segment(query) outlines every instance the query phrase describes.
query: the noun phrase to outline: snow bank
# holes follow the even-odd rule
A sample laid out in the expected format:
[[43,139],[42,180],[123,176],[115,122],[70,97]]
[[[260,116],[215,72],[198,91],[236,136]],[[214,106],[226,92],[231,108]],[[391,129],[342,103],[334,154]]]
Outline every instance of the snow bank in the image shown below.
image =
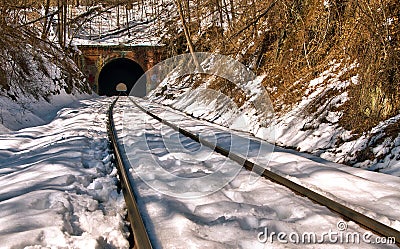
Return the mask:
[[1,248],[129,248],[129,244],[126,239],[128,232],[124,220],[125,212],[125,204],[123,196],[117,188],[117,172],[111,161],[112,157],[109,151],[106,127],[106,112],[112,99],[100,99],[77,102],[58,111],[54,119],[48,124],[23,129],[6,134],[0,135],[0,204],[0,234]]
[[[231,100],[221,101],[208,100],[207,91],[199,91],[185,80],[177,81],[172,78],[165,79],[149,96],[149,100],[166,105],[198,118],[207,120],[234,129],[249,132],[258,137],[281,146],[294,148],[300,151],[312,153],[325,159],[394,175],[400,176],[400,161],[399,152],[400,134],[399,130],[400,114],[381,123],[369,132],[356,138],[352,133],[339,125],[339,120],[343,114],[342,110],[338,112],[339,107],[349,100],[347,88],[354,84],[359,84],[357,75],[342,81],[342,76],[358,65],[355,63],[348,67],[343,67],[339,62],[332,62],[329,68],[314,79],[310,80],[303,98],[286,112],[275,115],[272,119],[263,115],[254,108],[253,102],[259,93],[256,89],[261,87],[262,76],[257,77],[255,81],[243,82],[244,89],[255,89],[247,95],[247,100],[238,113],[228,106]],[[367,150],[372,156],[372,161],[359,156]],[[238,124],[231,121],[235,119],[245,121]],[[391,135],[385,133],[388,129],[392,130]],[[205,87],[210,83],[204,82]],[[397,128],[397,132],[392,131]]]
[[74,107],[78,107],[83,105],[78,101],[92,98],[96,95],[90,94],[67,94],[63,89],[59,95],[49,96],[47,100],[41,97],[39,99],[35,99],[31,96],[20,95],[18,102],[14,101],[9,98],[4,96],[0,96],[0,110],[1,108],[0,117],[1,121],[0,128],[0,134],[9,132],[10,130],[14,130],[14,131],[29,127],[43,125],[51,121],[56,115],[58,110],[65,106]]

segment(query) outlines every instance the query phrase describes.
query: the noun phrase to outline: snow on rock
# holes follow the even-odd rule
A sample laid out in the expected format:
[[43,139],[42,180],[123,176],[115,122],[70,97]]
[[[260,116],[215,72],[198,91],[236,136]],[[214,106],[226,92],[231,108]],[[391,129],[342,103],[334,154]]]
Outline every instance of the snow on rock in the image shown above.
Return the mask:
[[68,107],[59,110],[52,121],[46,124],[14,131],[0,135],[0,248],[129,248],[129,244],[126,238],[128,232],[124,221],[125,209],[125,204],[123,196],[117,189],[117,176],[115,168],[110,159],[106,129],[106,111],[112,99],[99,98],[77,102]]
[[[352,82],[348,81],[344,82],[339,81],[339,77],[350,69],[346,68],[336,74],[332,72],[340,65],[334,64],[331,69],[324,72],[317,78],[310,81],[308,88],[302,100],[292,109],[287,113],[276,118],[272,123],[276,133],[276,143],[280,145],[294,147],[301,151],[305,151],[320,154],[325,150],[334,146],[338,135],[342,133],[347,132],[337,124],[338,120],[341,116],[341,112],[335,112],[329,111],[334,107],[338,107],[347,101],[347,93],[344,89]],[[314,114],[308,110],[310,106],[315,104],[316,101],[323,102],[317,104],[317,109]],[[268,133],[259,133],[258,136],[270,141],[272,140]],[[337,92],[334,98],[323,98],[331,92]]]

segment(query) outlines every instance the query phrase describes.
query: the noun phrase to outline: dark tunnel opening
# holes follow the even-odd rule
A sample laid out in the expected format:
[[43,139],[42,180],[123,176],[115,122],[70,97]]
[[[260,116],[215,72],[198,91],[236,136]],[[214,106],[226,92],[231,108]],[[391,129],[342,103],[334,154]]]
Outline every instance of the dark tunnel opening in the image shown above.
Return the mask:
[[[141,66],[137,63],[132,60],[125,58],[117,58],[109,62],[101,69],[98,80],[98,94],[100,95],[113,96],[121,94],[117,91],[116,86],[120,83],[124,83],[127,88],[126,94],[128,95],[138,79],[145,73]],[[146,95],[146,86],[136,86],[133,95],[135,96],[142,97]]]

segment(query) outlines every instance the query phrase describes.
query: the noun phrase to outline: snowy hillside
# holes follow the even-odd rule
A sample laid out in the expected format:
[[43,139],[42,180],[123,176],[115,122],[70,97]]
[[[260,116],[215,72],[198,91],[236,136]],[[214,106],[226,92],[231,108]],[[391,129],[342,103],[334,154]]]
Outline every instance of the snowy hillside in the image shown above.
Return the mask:
[[47,111],[59,109],[62,106],[72,102],[79,98],[87,98],[91,92],[86,82],[83,81],[83,76],[74,63],[57,45],[52,45],[39,39],[35,34],[25,35],[23,30],[13,30],[8,27],[1,27],[0,32],[5,36],[0,47],[0,57],[5,58],[0,66],[1,83],[0,84],[0,119],[2,130],[17,130],[25,127],[43,124],[51,120],[52,116],[47,116]]
[[[235,97],[235,95],[227,96],[224,101],[214,101],[207,96],[212,89],[212,79],[199,84],[203,86],[204,91],[195,90],[200,86],[192,84],[188,77],[180,81],[173,78],[166,80],[150,95],[150,99],[163,104],[185,112],[196,117],[210,121],[232,128],[248,132],[281,146],[294,148],[300,151],[309,152],[329,160],[337,162],[390,174],[400,176],[400,135],[399,131],[400,121],[400,114],[381,123],[368,132],[360,134],[355,134],[342,127],[339,121],[343,114],[340,107],[349,100],[347,88],[360,83],[357,74],[346,78],[342,76],[351,70],[356,64],[346,68],[339,63],[332,62],[330,68],[308,82],[308,85],[301,100],[293,105],[285,105],[284,101],[274,101],[274,108],[285,111],[276,112],[273,120],[269,121],[255,109],[250,100],[255,98],[256,92],[248,92],[245,97],[248,101],[243,104],[239,112],[233,112],[226,109]],[[264,76],[258,76],[256,80],[244,83],[242,89],[260,87]],[[249,121],[245,127],[236,126],[231,122],[245,113]],[[266,88],[267,93],[272,95],[276,89]],[[293,83],[294,88],[297,83]]]

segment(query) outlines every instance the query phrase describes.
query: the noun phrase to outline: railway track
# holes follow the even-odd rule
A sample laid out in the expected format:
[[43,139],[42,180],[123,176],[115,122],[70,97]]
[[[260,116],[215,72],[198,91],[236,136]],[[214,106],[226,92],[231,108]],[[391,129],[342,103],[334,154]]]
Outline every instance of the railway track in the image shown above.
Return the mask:
[[[240,155],[233,153],[217,144],[204,140],[200,136],[178,126],[166,120],[161,118],[130,98],[129,99],[132,103],[143,112],[167,126],[187,137],[203,145],[208,147],[218,153],[244,166],[247,170],[259,172],[262,172],[262,176],[287,188],[288,188],[296,193],[324,206],[346,218],[357,223],[362,226],[375,233],[387,237],[394,238],[398,246],[400,239],[400,233],[399,231],[346,206],[305,187],[300,185],[265,168],[260,165],[250,161]],[[153,248],[136,204],[134,193],[129,183],[129,178],[126,174],[126,169],[118,147],[112,112],[114,106],[118,100],[117,97],[110,107],[109,112],[109,134],[114,150],[117,164],[122,182],[124,194],[128,209],[128,213],[134,235],[135,244],[135,248]]]
[[114,123],[113,116],[113,109],[115,105],[119,98],[118,96],[112,103],[108,111],[108,127],[109,139],[110,139],[115,157],[115,161],[118,171],[121,183],[121,186],[124,196],[128,212],[128,217],[131,227],[133,234],[134,244],[134,248],[139,249],[149,249],[153,248],[151,243],[140,213],[136,200],[135,195],[130,182],[125,165],[122,159],[122,157],[117,141],[117,136]]

